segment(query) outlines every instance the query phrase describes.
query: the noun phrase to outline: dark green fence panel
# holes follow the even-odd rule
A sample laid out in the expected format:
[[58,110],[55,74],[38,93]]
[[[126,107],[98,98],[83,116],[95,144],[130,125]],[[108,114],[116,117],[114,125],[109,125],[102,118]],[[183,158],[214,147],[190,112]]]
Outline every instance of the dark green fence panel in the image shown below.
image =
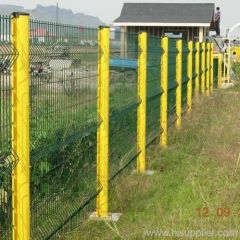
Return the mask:
[[219,72],[218,67],[218,58],[214,58],[213,66],[214,78],[213,80],[214,88],[217,88],[218,86],[218,70]]
[[196,58],[195,60],[196,56],[196,52],[195,43],[193,46],[193,63],[192,67],[193,65],[192,70],[193,74],[192,85],[192,95],[194,99],[195,95],[195,86],[196,88],[195,84],[196,76],[197,78],[196,71],[196,65],[195,67],[196,60],[195,62]]
[[137,86],[138,76],[138,34],[134,33],[118,32],[117,33],[111,32],[112,40],[111,38],[110,55],[110,118],[109,141],[110,150],[109,167],[110,165],[109,174],[110,180],[112,180],[135,160],[138,155],[137,148],[137,108],[139,103]]
[[161,45],[161,38],[154,36],[148,36],[147,59],[147,117],[147,125],[146,123],[147,131],[147,145],[148,145],[158,138],[159,138],[160,134],[160,99],[162,92],[160,85],[161,75],[161,56],[162,52]]
[[174,39],[169,39],[169,62],[168,66],[169,70],[168,77],[168,126],[171,126],[176,120],[176,90],[177,86],[176,77],[176,58],[178,51],[176,47],[176,40]]
[[79,225],[83,218],[86,206],[93,211],[90,203],[95,203],[94,199],[98,193],[96,186],[96,162],[97,128],[99,123],[97,113],[98,38],[98,30],[82,27],[36,21],[30,21],[30,62],[31,84],[30,134],[31,138],[31,234],[33,239],[48,239],[53,236],[58,236]]
[[182,111],[185,112],[187,108],[187,84],[189,80],[188,77],[188,66],[187,62],[189,50],[188,49],[188,45],[187,41],[183,41],[183,58],[182,65],[183,63],[182,72]]

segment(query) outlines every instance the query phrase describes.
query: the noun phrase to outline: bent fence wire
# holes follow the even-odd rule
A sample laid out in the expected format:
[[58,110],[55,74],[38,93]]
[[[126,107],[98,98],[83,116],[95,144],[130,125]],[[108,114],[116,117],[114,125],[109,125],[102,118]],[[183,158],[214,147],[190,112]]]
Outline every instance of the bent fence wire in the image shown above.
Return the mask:
[[30,57],[31,91],[30,129],[31,143],[31,234],[33,239],[48,239],[77,226],[82,219],[84,207],[90,203],[97,195],[100,190],[96,186],[96,154],[98,121],[97,110],[98,38],[98,30],[89,28],[35,21],[30,21]]
[[11,41],[11,18],[6,16],[0,16],[0,237],[5,240],[12,239],[12,176],[12,172],[18,161],[17,156],[13,153],[11,139],[12,119],[11,115],[12,109],[11,99],[12,97],[11,68],[13,64],[17,58],[17,51],[15,50]]
[[110,180],[112,180],[138,156],[137,148],[137,108],[139,104],[138,93],[137,89],[138,73],[138,34],[134,33],[116,32],[115,34],[111,31],[110,61],[110,118],[109,141],[110,149],[109,164],[110,168],[109,170]]
[[148,35],[147,48],[147,105],[146,125],[147,131],[147,146],[151,144],[153,141],[157,140],[160,135],[161,130],[160,127],[160,99],[162,92],[160,85],[161,77],[160,65],[161,67],[161,56],[162,52],[161,45],[161,37],[151,36]]

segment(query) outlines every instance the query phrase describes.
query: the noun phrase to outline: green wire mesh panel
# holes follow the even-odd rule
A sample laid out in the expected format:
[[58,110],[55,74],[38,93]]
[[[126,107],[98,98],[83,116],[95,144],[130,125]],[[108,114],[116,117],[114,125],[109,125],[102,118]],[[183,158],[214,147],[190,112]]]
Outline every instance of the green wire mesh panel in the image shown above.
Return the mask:
[[203,74],[202,69],[202,54],[203,48],[202,50],[202,46],[200,43],[200,50],[199,65],[199,69],[200,67],[199,74],[200,74],[199,77],[199,90],[200,94],[202,90],[201,84],[202,80],[202,72]]
[[187,84],[189,79],[188,78],[188,72],[187,74],[188,68],[188,63],[187,61],[189,49],[188,51],[188,45],[187,41],[183,41],[183,51],[182,68],[182,110],[184,113],[187,109]]
[[82,219],[85,207],[91,205],[92,201],[97,195],[99,189],[96,188],[96,153],[97,139],[96,135],[98,125],[97,108],[98,30],[82,27],[34,21],[30,21],[30,62],[31,84],[31,108],[30,112],[31,140],[31,234],[33,239],[48,239],[53,236],[58,236],[77,226]]
[[135,33],[115,32],[111,32],[110,61],[110,129],[109,135],[110,153],[109,172],[111,181],[114,178],[136,158],[137,154],[137,109],[139,102],[137,92],[137,77],[138,69],[137,65],[138,53],[138,35]]
[[176,78],[176,57],[178,50],[177,52],[176,44],[176,40],[174,39],[169,39],[169,61],[168,68],[169,66],[168,83],[168,126],[171,126],[176,120],[176,89],[177,85]]
[[195,86],[196,88],[195,81],[197,76],[196,73],[196,65],[195,67],[196,60],[196,56],[197,50],[196,52],[195,44],[193,44],[193,58],[192,65],[193,63],[192,68],[192,72],[193,76],[192,81],[192,97],[196,96],[195,95]]
[[214,58],[213,65],[213,69],[214,77],[213,82],[214,88],[217,88],[218,86],[218,70],[219,72],[218,67],[218,58]]
[[11,102],[12,94],[11,87],[12,89],[11,79],[12,75],[11,71],[11,67],[17,58],[17,52],[14,48],[11,41],[11,18],[6,16],[0,16],[0,238],[5,240],[12,239],[12,175],[12,171],[16,165],[18,161],[17,157],[13,153],[11,145],[11,134],[12,122],[11,113],[12,104]]
[[161,38],[154,36],[148,36],[147,59],[147,126],[147,145],[148,145],[157,139],[160,135],[160,99],[162,91],[160,86],[161,68],[161,56],[162,52],[161,47]]

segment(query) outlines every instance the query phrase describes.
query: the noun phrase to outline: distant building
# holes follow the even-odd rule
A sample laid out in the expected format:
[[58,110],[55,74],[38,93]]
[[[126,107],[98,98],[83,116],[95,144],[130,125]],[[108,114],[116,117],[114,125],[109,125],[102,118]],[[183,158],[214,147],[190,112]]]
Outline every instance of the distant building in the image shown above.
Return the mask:
[[192,40],[196,39],[202,42],[209,33],[214,11],[214,4],[210,3],[125,3],[122,10],[120,17],[115,20],[113,24],[115,26],[121,27],[121,32],[134,32],[145,31],[149,34],[159,36],[168,36],[172,38],[181,38],[187,40]]
[[43,43],[47,40],[45,39],[49,37],[53,37],[53,36],[47,29],[43,28],[36,28],[38,29],[31,30],[30,35],[31,40],[35,41],[33,42],[38,42]]
[[97,32],[92,29],[81,26],[77,28],[73,27],[63,27],[59,25],[59,27],[57,26],[53,27],[53,29],[49,28],[49,26],[47,26],[39,28],[31,29],[30,34],[30,38],[32,42],[39,43],[47,43],[51,42],[52,44],[55,43],[78,43],[82,45],[96,46],[97,44]]

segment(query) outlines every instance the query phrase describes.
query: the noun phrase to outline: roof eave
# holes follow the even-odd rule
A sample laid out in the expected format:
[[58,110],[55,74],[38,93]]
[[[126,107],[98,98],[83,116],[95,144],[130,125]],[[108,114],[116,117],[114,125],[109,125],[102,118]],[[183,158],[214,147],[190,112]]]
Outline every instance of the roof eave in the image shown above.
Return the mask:
[[158,27],[156,26],[163,27],[210,27],[210,23],[170,23],[152,22],[115,22],[114,21],[113,26],[149,26]]

